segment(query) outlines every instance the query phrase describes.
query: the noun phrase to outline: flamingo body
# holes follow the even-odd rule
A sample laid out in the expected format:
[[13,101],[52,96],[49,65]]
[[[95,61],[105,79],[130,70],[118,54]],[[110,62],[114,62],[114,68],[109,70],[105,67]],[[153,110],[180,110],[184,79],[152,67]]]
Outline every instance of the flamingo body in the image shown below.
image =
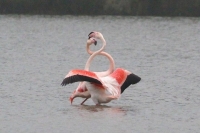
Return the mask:
[[[91,60],[97,55],[101,55],[105,56],[109,59],[110,63],[109,69],[107,71],[101,72],[94,72],[97,76],[102,77],[106,76],[113,72],[115,68],[115,64],[113,59],[112,56],[107,53],[102,51],[104,48],[106,44],[106,42],[102,34],[97,32],[98,33],[90,33],[89,35],[93,34],[94,35],[98,38],[102,40],[103,44],[102,48],[99,50],[95,52],[91,51],[89,48],[90,45],[94,43],[96,46],[97,42],[94,37],[89,37],[88,41],[87,39],[87,45],[86,49],[89,54],[91,55],[87,62],[85,66],[85,70],[89,71],[89,68]],[[87,99],[91,97],[90,93],[89,93],[85,91],[89,91],[88,90],[85,84],[87,83],[83,82],[80,82],[77,88],[72,94],[70,97],[71,105],[75,97],[79,97],[88,98],[81,103],[82,105]],[[98,85],[97,83],[96,85]],[[87,93],[87,97],[86,95]]]
[[[113,58],[108,54],[104,52],[103,51],[106,44],[106,42],[102,34],[98,32],[91,32],[88,36],[89,36],[89,38],[87,42],[87,52],[91,55],[87,62],[85,66],[85,70],[74,69],[69,72],[61,84],[62,86],[72,83],[76,82],[80,82],[80,83],[78,87],[70,97],[71,104],[75,97],[79,97],[86,98],[81,104],[83,104],[87,99],[91,97],[93,101],[97,104],[106,103],[114,99],[118,99],[123,91],[132,84],[134,84],[138,83],[141,79],[141,78],[126,70],[125,69],[119,68],[114,71],[115,67]],[[90,72],[89,69],[90,64],[93,58],[98,54],[101,55],[107,56],[110,62],[110,66],[108,70],[104,72]],[[100,39],[103,43],[103,45],[101,49],[95,52],[89,51],[89,47],[93,42],[96,46],[96,42],[94,38]]]
[[[99,77],[93,72],[88,71],[84,70],[80,70],[76,69],[77,70],[71,70],[67,75],[61,84],[62,85],[64,86],[65,85],[76,82],[85,81],[86,83],[86,87],[91,96],[91,97],[95,104],[98,104],[110,102],[112,100],[117,99],[120,97],[121,93],[121,87],[124,86],[124,87],[128,86],[133,83],[130,79],[127,79],[128,76],[132,74],[128,71],[121,68],[117,68],[113,73],[107,76],[103,77]],[[140,80],[140,78],[137,79]],[[126,83],[126,85],[123,84]]]

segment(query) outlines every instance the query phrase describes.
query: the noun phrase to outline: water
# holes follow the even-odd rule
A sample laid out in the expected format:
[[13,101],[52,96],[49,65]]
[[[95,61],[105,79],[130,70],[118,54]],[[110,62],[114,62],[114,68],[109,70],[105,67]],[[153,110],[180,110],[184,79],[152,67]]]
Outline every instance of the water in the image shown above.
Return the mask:
[[[199,90],[200,72],[199,68],[200,64],[200,18],[172,18],[150,17],[117,17],[105,16],[97,17],[75,16],[0,16],[0,91],[0,133],[24,133],[42,133],[91,132],[95,132],[100,133],[104,132],[151,133],[159,132],[166,133],[175,133],[179,132],[186,133],[197,133],[200,129],[200,92]],[[135,85],[128,88],[123,94],[119,100],[113,101],[105,105],[96,107],[92,100],[88,100],[83,106],[79,105],[83,99],[79,98],[75,99],[73,105],[70,106],[69,97],[73,90],[77,87],[78,83],[63,87],[60,84],[67,73],[74,68],[83,68],[89,56],[85,50],[87,35],[93,30],[102,32],[107,42],[106,51],[112,55],[115,61],[117,67],[122,67],[140,76],[143,80]],[[102,71],[108,69],[108,60],[100,56],[95,58],[91,66],[91,71]],[[92,47],[93,51],[101,47],[100,41],[98,47]]]

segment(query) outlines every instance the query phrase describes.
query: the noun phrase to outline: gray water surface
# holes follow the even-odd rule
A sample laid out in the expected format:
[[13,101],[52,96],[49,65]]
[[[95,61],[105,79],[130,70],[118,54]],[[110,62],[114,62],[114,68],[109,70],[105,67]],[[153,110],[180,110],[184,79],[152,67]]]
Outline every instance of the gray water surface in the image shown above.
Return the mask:
[[[0,18],[0,127],[0,133],[58,133],[79,132],[86,133],[90,132],[101,133],[121,132],[132,133],[198,133],[200,130],[200,65],[200,18],[173,18],[151,17],[120,17],[102,16],[98,17],[78,16],[6,16],[2,15]],[[95,106],[91,99],[86,102],[85,105],[79,105],[83,99],[79,98],[75,99],[73,105],[70,106],[69,97],[79,83],[71,84],[65,87],[59,86],[65,75],[72,69],[76,68],[83,69],[89,56],[86,52],[85,48],[88,33],[95,30],[102,33],[107,41],[106,51],[114,58],[117,67],[122,67],[140,76],[143,79],[138,84],[131,86],[123,93],[120,99],[101,106]],[[98,56],[93,61],[91,67],[91,71],[102,71],[107,69],[109,62],[105,57]],[[93,51],[101,48],[101,42],[98,42],[98,47],[92,47]]]

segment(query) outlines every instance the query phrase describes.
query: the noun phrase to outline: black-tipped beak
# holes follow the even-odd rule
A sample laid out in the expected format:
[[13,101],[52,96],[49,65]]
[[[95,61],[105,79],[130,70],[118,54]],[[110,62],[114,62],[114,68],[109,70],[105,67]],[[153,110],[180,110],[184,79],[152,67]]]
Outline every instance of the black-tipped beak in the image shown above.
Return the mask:
[[94,45],[96,46],[97,45],[97,41],[95,39]]
[[88,35],[89,39],[90,37],[89,36],[93,33],[95,32],[90,32]]

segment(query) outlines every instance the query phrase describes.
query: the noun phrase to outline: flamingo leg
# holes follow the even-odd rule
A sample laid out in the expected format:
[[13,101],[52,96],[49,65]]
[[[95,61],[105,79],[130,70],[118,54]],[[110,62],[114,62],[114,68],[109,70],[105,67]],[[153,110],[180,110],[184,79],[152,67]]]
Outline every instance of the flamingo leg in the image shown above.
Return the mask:
[[89,98],[87,98],[80,104],[83,105],[83,103]]

